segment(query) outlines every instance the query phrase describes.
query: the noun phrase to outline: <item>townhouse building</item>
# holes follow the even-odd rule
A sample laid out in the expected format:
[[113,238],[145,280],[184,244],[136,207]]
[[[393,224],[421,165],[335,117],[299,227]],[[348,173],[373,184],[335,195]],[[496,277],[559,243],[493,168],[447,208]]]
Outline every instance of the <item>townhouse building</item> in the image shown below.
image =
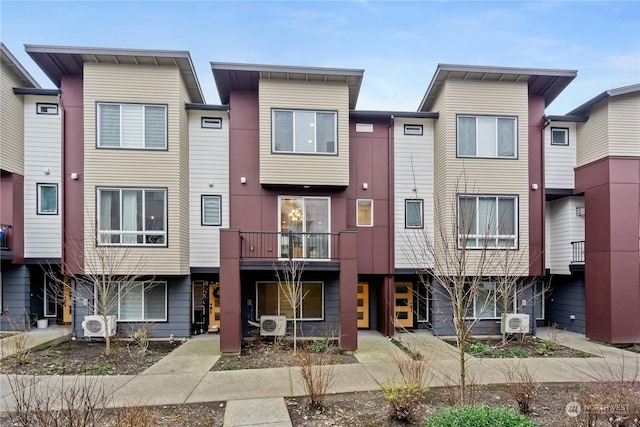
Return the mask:
[[[486,280],[469,316],[481,318],[476,333],[499,334],[502,312],[529,314],[531,330],[550,322],[607,342],[639,342],[640,314],[630,303],[640,296],[639,246],[630,239],[640,227],[637,155],[639,87],[609,91],[564,116],[545,116],[545,108],[573,81],[577,71],[439,64],[416,112],[356,110],[357,100],[365,70],[210,62],[221,105],[206,104],[189,52],[26,45],[26,51],[58,89],[41,89],[3,45],[2,118],[14,124],[14,134],[2,133],[2,152],[13,150],[22,158],[2,165],[2,223],[10,226],[11,251],[3,249],[2,304],[13,314],[21,308],[37,316],[73,325],[76,336],[83,337],[82,319],[94,312],[93,294],[83,301],[51,300],[43,265],[58,267],[61,277],[88,274],[96,247],[126,250],[128,261],[117,266],[117,273],[141,278],[134,291],[118,294],[118,330],[122,334],[140,322],[151,323],[150,333],[159,338],[219,331],[223,352],[238,352],[243,338],[258,333],[261,318],[280,315],[292,321],[294,311],[277,276],[289,260],[297,261],[304,294],[295,314],[302,336],[335,336],[344,350],[357,349],[357,329],[372,329],[391,336],[396,328],[428,328],[441,335],[451,334],[451,309],[422,272],[438,268],[435,261],[450,249],[468,251],[469,271],[477,271],[484,252],[516,255],[524,264],[515,272],[495,268],[482,270]],[[497,299],[493,276],[517,275],[522,283],[536,282],[504,308]],[[12,116],[4,106],[15,104],[20,114]],[[425,244],[435,250],[425,258]]]

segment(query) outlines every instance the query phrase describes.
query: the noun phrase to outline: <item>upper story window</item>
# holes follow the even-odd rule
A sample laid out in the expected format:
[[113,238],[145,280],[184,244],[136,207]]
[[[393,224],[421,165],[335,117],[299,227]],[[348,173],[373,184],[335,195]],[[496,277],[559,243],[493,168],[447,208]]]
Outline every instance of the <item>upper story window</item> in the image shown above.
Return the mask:
[[37,185],[37,215],[58,215],[58,188],[57,184],[39,183]]
[[424,226],[423,219],[424,203],[422,199],[405,199],[405,228],[423,228]]
[[162,150],[167,148],[167,105],[97,103],[97,146],[101,148],[148,149]]
[[506,158],[517,158],[517,119],[513,117],[479,116],[473,116],[459,115],[457,118],[457,155],[461,157]]
[[204,128],[218,129],[222,129],[222,118],[218,117],[202,117],[201,120],[201,127]]
[[551,145],[568,146],[569,144],[569,128],[551,128]]
[[458,200],[458,247],[472,249],[491,249],[495,248],[506,249],[516,249],[518,244],[517,236],[518,232],[517,220],[518,202],[517,196],[465,195],[459,195]]
[[58,113],[58,104],[52,103],[36,103],[36,113],[38,114],[53,115],[57,115]]
[[281,239],[280,258],[305,258],[326,259],[330,258],[330,197],[294,197],[285,196],[279,198],[279,211]]
[[358,199],[356,203],[357,203],[357,212],[356,225],[360,227],[369,227],[373,226],[373,200],[369,199]]
[[320,154],[337,154],[337,113],[332,111],[285,110],[277,109],[272,111],[272,150],[276,153],[297,153]]
[[97,235],[99,245],[154,246],[166,246],[167,224],[166,220],[167,204],[166,189],[106,188],[97,188]]
[[408,124],[404,124],[404,135],[420,136],[423,135],[423,125]]
[[206,225],[221,226],[221,195],[201,195],[201,204],[202,212],[201,221],[202,225]]

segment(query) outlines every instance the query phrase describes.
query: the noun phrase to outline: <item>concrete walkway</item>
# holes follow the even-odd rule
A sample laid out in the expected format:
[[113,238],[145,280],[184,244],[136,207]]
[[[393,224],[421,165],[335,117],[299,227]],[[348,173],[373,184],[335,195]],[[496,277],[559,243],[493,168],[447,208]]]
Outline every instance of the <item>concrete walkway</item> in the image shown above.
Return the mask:
[[[113,406],[141,405],[162,405],[217,401],[227,402],[224,420],[224,426],[291,426],[283,397],[304,396],[303,382],[298,368],[284,368],[226,371],[209,371],[220,356],[218,336],[202,335],[189,340],[163,359],[139,375],[131,376],[103,376],[95,378],[109,393],[113,393]],[[589,358],[576,358],[482,359],[469,357],[468,369],[475,384],[505,383],[504,371],[509,364],[526,363],[539,382],[564,382],[597,381],[608,375],[625,371],[627,375],[639,374],[631,368],[640,366],[640,355],[595,343],[578,334],[562,333],[562,344],[598,356]],[[335,381],[328,393],[341,393],[358,391],[379,390],[379,383],[400,374],[394,359],[408,357],[387,338],[374,331],[360,331],[358,337],[359,349],[354,354],[360,363],[334,366]],[[458,365],[455,348],[424,330],[412,333],[400,333],[394,337],[407,346],[424,354],[431,365],[428,381],[430,386],[449,385],[454,384],[458,374]],[[72,382],[75,377],[56,376],[39,378],[34,387],[53,393],[61,387]],[[2,410],[11,410],[15,404],[8,381],[9,376],[0,376],[0,398]],[[538,335],[544,335],[545,331],[540,329]]]

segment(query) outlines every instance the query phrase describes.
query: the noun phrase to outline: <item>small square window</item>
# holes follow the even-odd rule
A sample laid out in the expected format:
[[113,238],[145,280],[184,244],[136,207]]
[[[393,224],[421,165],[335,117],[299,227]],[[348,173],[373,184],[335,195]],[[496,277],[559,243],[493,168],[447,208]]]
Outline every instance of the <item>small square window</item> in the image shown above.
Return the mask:
[[405,228],[423,228],[423,199],[406,199],[405,202]]
[[373,131],[373,124],[361,123],[357,123],[356,126],[356,132],[363,132],[372,133]]
[[357,226],[364,227],[369,227],[373,226],[373,200],[369,199],[361,199],[357,201]]
[[58,114],[58,105],[54,103],[37,103],[36,106],[37,110],[37,114],[56,115]]
[[221,225],[221,195],[202,195],[202,225],[219,226]]
[[555,145],[568,146],[569,144],[569,129],[565,128],[551,128],[551,145]]
[[404,127],[404,135],[422,136],[423,134],[423,125],[405,124]]
[[37,186],[37,215],[58,215],[58,188],[57,184],[49,184],[39,183]]
[[218,129],[222,129],[222,118],[214,117],[202,117],[201,122],[201,127],[204,128]]

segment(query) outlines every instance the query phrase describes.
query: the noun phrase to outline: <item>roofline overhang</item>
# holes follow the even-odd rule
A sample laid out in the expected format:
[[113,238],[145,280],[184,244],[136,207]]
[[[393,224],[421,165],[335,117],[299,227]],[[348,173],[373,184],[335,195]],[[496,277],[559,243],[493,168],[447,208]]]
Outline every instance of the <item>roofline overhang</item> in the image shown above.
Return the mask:
[[229,105],[216,105],[210,104],[190,103],[185,103],[185,109],[190,110],[214,111],[221,111],[228,112],[230,108]]
[[15,57],[4,43],[0,42],[0,49],[1,53],[7,57],[9,61],[13,64],[16,69],[21,75],[23,82],[29,84],[36,89],[41,87],[38,83]]
[[602,101],[608,98],[632,93],[636,92],[640,92],[640,84],[631,85],[607,90],[599,94],[578,107],[569,112],[567,115],[587,116],[592,107]]
[[255,72],[267,72],[284,73],[329,75],[350,76],[355,76],[362,77],[364,73],[364,69],[353,69],[339,68],[319,67],[295,66],[260,64],[237,63],[229,62],[222,62],[210,61],[212,70],[242,71]]
[[588,118],[587,116],[575,115],[547,115],[549,116],[545,116],[545,121],[552,122],[585,122],[589,119]]
[[36,88],[18,87],[14,87],[13,90],[14,94],[19,95],[34,95],[53,96],[57,96],[61,93],[59,89],[50,89]]
[[349,115],[353,118],[363,118],[382,119],[386,118],[390,119],[395,118],[410,118],[433,119],[439,119],[439,113],[435,112],[410,112],[388,111],[377,111],[355,110],[350,110]]

